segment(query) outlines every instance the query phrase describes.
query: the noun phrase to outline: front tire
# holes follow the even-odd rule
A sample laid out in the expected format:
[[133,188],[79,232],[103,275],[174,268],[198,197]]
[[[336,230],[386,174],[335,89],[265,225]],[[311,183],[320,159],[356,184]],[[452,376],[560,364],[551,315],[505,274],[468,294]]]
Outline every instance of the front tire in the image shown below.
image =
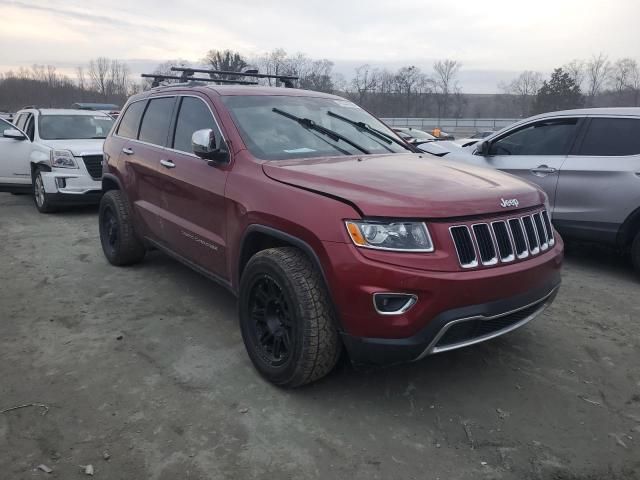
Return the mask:
[[132,217],[129,205],[121,191],[111,190],[102,196],[99,211],[99,224],[100,238],[104,254],[110,263],[117,266],[131,265],[139,262],[144,258],[146,250],[144,245],[135,234]]
[[44,186],[44,182],[42,178],[42,170],[38,169],[35,174],[33,181],[33,194],[34,200],[36,207],[40,213],[52,213],[57,211],[57,207],[49,198],[49,196],[46,192]]
[[239,307],[241,332],[249,357],[260,374],[275,385],[288,388],[297,387],[321,378],[331,371],[339,358],[341,346],[328,293],[321,275],[306,255],[296,248],[284,247],[261,251],[252,257],[245,268],[240,285]]

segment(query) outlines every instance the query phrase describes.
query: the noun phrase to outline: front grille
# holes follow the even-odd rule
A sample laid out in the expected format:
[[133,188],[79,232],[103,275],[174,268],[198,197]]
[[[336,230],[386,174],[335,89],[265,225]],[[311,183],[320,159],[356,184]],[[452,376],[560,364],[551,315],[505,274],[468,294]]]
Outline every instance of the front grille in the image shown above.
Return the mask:
[[434,350],[449,348],[455,345],[475,340],[509,328],[530,317],[543,307],[540,302],[521,310],[504,316],[486,319],[475,319],[464,321],[454,324],[446,330],[445,334],[439,339]]
[[102,167],[103,155],[88,155],[82,157],[82,158],[90,176],[95,180],[100,180],[102,177]]
[[457,225],[449,228],[456,250],[460,265],[464,268],[473,268],[481,264],[486,267],[500,263],[506,263],[536,255],[556,244],[548,213],[544,210],[529,215],[486,223],[475,224],[470,227],[466,225]]

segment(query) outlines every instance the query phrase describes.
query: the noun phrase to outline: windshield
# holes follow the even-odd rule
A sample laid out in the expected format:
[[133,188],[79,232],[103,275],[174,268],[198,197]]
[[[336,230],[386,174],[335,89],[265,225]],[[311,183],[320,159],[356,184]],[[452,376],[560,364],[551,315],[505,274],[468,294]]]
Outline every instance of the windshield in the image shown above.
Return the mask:
[[104,115],[71,115],[41,115],[39,118],[39,134],[41,139],[49,140],[70,139],[105,139],[115,121],[111,117]]
[[[409,149],[392,141],[387,141],[371,132],[330,114],[333,113],[355,122],[362,122],[370,127],[394,138],[395,134],[382,123],[353,103],[346,100],[323,98],[287,96],[262,96],[227,96],[221,97],[232,115],[245,144],[254,156],[267,160],[278,160],[343,155],[361,155],[365,151],[370,154],[399,153],[410,153]],[[309,122],[296,121],[292,117],[311,121],[315,126],[311,128]],[[323,133],[322,128],[330,132]]]

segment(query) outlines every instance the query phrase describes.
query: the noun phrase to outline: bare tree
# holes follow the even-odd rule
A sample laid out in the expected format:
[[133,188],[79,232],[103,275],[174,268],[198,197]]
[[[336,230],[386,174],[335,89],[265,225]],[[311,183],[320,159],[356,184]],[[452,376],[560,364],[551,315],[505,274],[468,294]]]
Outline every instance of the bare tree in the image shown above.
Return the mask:
[[358,103],[362,104],[365,98],[369,92],[373,92],[376,88],[379,82],[379,76],[377,70],[372,69],[368,63],[355,68],[355,75],[352,81],[352,86],[357,94],[358,98]]
[[569,74],[569,75],[578,87],[582,88],[585,79],[586,71],[585,73],[586,66],[584,61],[579,59],[574,59],[566,64],[562,67],[565,72]]
[[616,61],[612,66],[609,73],[609,77],[610,85],[615,92],[622,93],[629,89],[631,85],[634,72],[638,72],[638,64],[633,58],[623,58]]
[[85,75],[84,67],[80,66],[79,65],[76,69],[76,76],[78,88],[82,91],[86,90],[87,88],[87,81]]
[[594,99],[601,91],[609,75],[610,67],[610,63],[607,56],[602,53],[598,55],[593,55],[591,59],[587,62],[585,67],[587,84],[588,85],[587,94],[590,103],[593,104]]
[[509,83],[500,85],[500,88],[507,94],[513,97],[515,103],[518,107],[522,117],[529,116],[535,97],[543,83],[542,73],[533,71],[524,71],[515,79]]
[[[205,57],[202,61],[210,66],[213,70],[226,71],[239,72],[248,66],[246,58],[239,53],[228,49],[224,50],[217,50],[213,49],[208,51]],[[212,77],[224,79],[236,79],[239,77],[224,75],[212,75]]]
[[461,63],[457,61],[449,59],[434,62],[434,83],[437,96],[438,106],[438,118],[446,117],[448,113],[450,95],[458,89],[457,80],[457,76],[461,67]]
[[106,97],[108,93],[108,79],[111,61],[105,57],[98,57],[96,60],[90,60],[88,72],[91,83],[91,88],[99,93],[104,97]]

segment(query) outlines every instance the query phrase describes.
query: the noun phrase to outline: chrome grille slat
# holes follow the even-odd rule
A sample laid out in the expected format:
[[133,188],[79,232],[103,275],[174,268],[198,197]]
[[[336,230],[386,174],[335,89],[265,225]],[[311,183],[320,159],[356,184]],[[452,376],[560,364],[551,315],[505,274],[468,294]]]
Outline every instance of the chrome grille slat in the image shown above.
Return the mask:
[[472,228],[480,256],[481,263],[486,266],[494,265],[497,264],[498,260],[495,243],[488,224],[485,223],[481,224],[476,224],[472,226]]
[[480,266],[491,266],[500,263],[507,263],[537,255],[554,246],[555,242],[552,225],[547,210],[542,210],[533,213],[503,220],[498,220],[488,223],[481,223],[469,225],[456,225],[448,228],[454,244],[460,265],[464,268],[474,268]]
[[463,268],[472,268],[478,266],[478,263],[474,246],[474,243],[469,228],[463,225],[464,226],[455,226],[450,228],[450,233],[453,239],[460,264]]
[[540,247],[542,251],[546,251],[549,247],[545,229],[542,220],[540,213],[537,213],[532,215],[533,220],[536,231],[538,235]]
[[529,250],[532,255],[537,255],[540,251],[539,242],[531,216],[522,216],[522,220],[527,241],[529,246]]
[[504,264],[515,260],[514,243],[510,233],[509,232],[509,227],[505,221],[498,221],[496,222],[492,222],[492,227],[497,246],[500,259]]

